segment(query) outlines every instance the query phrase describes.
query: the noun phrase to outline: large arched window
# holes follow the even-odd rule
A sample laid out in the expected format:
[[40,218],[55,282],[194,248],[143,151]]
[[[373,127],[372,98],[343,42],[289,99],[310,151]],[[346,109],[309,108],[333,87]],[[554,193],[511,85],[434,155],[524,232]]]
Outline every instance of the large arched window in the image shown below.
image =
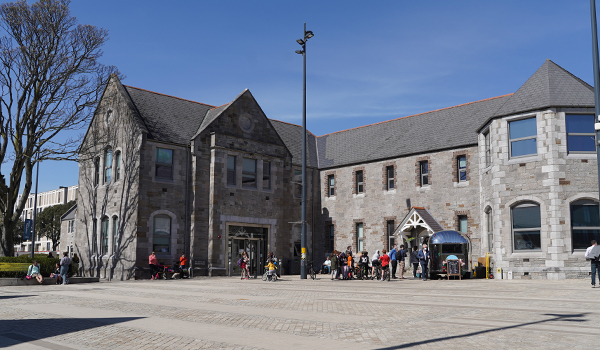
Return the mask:
[[171,229],[171,218],[167,215],[154,215],[153,230],[153,250],[157,253],[170,253]]
[[512,220],[513,242],[514,250],[537,250],[541,249],[541,225],[540,208],[538,204],[533,202],[525,202],[512,207],[511,212]]
[[104,217],[101,222],[101,255],[109,254],[108,253],[109,241],[108,242],[109,223],[109,219],[108,217]]
[[600,219],[598,202],[587,200],[582,200],[571,203],[571,212],[571,219],[572,239],[573,249],[585,249],[590,245],[590,241],[593,240],[600,242]]
[[111,181],[112,173],[112,149],[108,147],[105,151],[104,164],[104,183],[108,183]]

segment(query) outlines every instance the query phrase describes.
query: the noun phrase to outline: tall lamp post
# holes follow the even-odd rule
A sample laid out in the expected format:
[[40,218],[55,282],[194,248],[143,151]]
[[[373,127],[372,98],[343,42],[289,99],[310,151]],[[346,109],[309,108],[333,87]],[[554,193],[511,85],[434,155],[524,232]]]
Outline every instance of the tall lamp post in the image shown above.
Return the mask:
[[33,216],[33,220],[31,238],[31,259],[35,258],[34,257],[35,242],[36,236],[35,238],[36,232],[36,227],[37,205],[38,190],[39,168],[39,150],[38,153],[38,159],[36,163],[36,177],[35,194],[34,201]]
[[301,273],[301,279],[307,279],[306,260],[307,229],[306,224],[306,197],[307,193],[306,188],[306,131],[306,54],[306,41],[314,36],[313,31],[306,31],[306,23],[304,23],[303,39],[295,40],[302,46],[302,50],[296,50],[295,53],[303,55],[303,114],[302,125],[303,129],[302,148],[302,191],[301,214]]
[[600,187],[600,76],[598,47],[597,26],[596,15],[595,0],[590,0],[591,10],[592,39],[593,59],[594,83],[595,105],[595,121],[596,143],[599,185]]

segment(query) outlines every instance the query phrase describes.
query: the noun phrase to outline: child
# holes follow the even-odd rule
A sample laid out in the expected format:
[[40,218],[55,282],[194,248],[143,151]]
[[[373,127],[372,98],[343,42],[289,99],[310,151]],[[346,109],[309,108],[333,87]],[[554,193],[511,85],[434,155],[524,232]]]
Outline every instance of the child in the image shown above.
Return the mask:
[[272,260],[269,260],[268,265],[264,267],[267,268],[268,268],[268,281],[272,281],[272,277],[275,272],[275,265]]

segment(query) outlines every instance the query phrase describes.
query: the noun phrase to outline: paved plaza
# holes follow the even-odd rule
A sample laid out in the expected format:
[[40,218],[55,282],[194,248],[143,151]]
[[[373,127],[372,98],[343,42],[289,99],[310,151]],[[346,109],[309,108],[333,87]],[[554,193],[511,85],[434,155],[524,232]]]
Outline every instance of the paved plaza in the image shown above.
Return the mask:
[[332,281],[324,275],[318,280],[300,280],[298,276],[288,276],[271,283],[260,280],[243,281],[238,278],[198,278],[189,280],[106,282],[61,286],[25,286],[0,288],[0,348],[21,349],[352,349],[528,349],[539,348],[552,349],[595,348],[600,340],[600,311],[597,303],[600,298],[600,288],[592,289],[588,280],[539,281],[535,280],[454,280],[424,281],[408,279],[387,282],[371,281]]

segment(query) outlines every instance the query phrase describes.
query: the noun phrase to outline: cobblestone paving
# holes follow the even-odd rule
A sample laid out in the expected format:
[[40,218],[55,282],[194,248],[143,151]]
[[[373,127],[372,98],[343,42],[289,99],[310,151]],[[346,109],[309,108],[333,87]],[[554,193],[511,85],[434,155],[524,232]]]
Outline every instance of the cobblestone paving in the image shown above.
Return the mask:
[[233,278],[200,278],[191,280],[110,282],[61,286],[4,287],[0,290],[0,348],[31,344],[35,348],[58,348],[62,345],[75,349],[274,349],[304,348],[314,350],[339,346],[366,349],[482,349],[536,349],[542,347],[549,349],[583,348],[596,346],[600,311],[595,305],[600,296],[600,289],[591,289],[587,280],[552,281],[519,281],[479,280],[445,281],[395,280],[390,282],[360,281],[302,280],[291,276],[272,283],[255,280],[243,281]]

